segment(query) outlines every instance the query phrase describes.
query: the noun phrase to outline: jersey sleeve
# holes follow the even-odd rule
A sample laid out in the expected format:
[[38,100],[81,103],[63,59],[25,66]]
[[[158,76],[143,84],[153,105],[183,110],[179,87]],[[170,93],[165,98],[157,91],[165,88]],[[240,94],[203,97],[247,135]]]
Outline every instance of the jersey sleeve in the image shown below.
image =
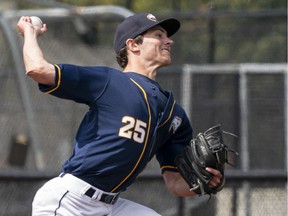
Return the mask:
[[39,88],[42,92],[53,95],[57,97],[69,100],[72,100],[79,103],[83,103],[88,104],[92,102],[98,98],[104,90],[108,82],[110,73],[110,68],[106,67],[90,67],[80,66],[65,64],[59,64],[55,66],[55,84],[52,86],[47,86],[39,83]]
[[192,138],[192,128],[189,121],[187,116],[185,114],[185,117],[181,125],[173,136],[162,146],[160,150],[156,155],[156,157],[160,165],[162,173],[166,170],[173,171],[177,172],[177,169],[174,164],[175,158],[179,155],[183,154],[184,150],[184,147],[187,146]]

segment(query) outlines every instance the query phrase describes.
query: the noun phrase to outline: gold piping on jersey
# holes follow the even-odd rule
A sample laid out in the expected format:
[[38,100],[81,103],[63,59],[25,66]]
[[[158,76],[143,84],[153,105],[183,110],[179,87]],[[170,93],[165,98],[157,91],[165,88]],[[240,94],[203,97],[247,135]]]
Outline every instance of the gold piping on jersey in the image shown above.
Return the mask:
[[149,103],[146,92],[145,91],[136,81],[131,78],[130,79],[142,92],[144,96],[146,104],[147,104],[148,112],[148,127],[144,146],[139,158],[135,165],[129,174],[115,187],[110,191],[113,192],[119,188],[128,178],[132,175],[139,164],[143,156],[145,151],[148,144],[148,140],[150,132],[151,122],[151,112]]
[[[168,117],[162,124],[157,127],[159,128],[161,127],[168,122],[171,117],[173,111],[176,103],[175,99],[174,101]],[[155,140],[154,139],[153,144],[150,151],[149,156],[149,158],[153,150],[155,144]]]
[[57,69],[58,75],[58,79],[56,87],[46,92],[43,93],[48,94],[49,94],[58,89],[60,85],[61,81],[61,70],[59,66],[55,64],[55,66]]
[[160,128],[161,127],[168,122],[171,117],[173,111],[176,103],[176,102],[174,99],[173,105],[170,111],[168,118],[160,125],[157,127]]
[[173,166],[163,166],[159,169],[163,170],[161,169],[177,169],[177,167]]

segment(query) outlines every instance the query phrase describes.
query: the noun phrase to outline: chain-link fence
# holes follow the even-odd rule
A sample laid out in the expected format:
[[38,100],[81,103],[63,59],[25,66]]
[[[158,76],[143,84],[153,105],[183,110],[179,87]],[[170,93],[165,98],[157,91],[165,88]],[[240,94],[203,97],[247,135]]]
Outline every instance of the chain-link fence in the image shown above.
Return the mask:
[[[164,88],[172,90],[177,100],[183,105],[191,120],[195,134],[214,124],[221,123],[224,129],[238,135],[239,139],[226,140],[230,146],[240,152],[240,157],[233,158],[234,168],[228,167],[227,187],[209,201],[207,197],[179,199],[169,194],[160,177],[158,164],[153,160],[149,165],[141,178],[123,196],[154,208],[163,215],[171,216],[190,215],[282,215],[287,215],[287,193],[286,189],[287,167],[287,105],[286,20],[282,12],[278,16],[274,15],[272,19],[265,19],[255,16],[225,19],[218,17],[216,35],[209,37],[209,20],[206,16],[176,15],[182,20],[182,28],[175,38],[174,56],[176,65],[159,71],[158,80]],[[74,135],[81,120],[88,108],[70,101],[60,100],[39,92],[37,84],[25,77],[21,54],[22,39],[16,31],[16,24],[20,15],[39,15],[48,26],[48,31],[39,41],[47,60],[53,63],[67,63],[85,65],[103,65],[117,67],[112,48],[113,33],[119,21],[132,13],[122,8],[112,7],[94,7],[82,8],[80,16],[66,9],[58,9],[31,11],[5,11],[0,17],[0,97],[1,101],[0,110],[0,168],[1,179],[0,184],[1,203],[0,207],[1,215],[29,215],[31,211],[31,204],[34,194],[44,181],[59,173],[61,165],[71,152]],[[198,65],[194,63],[207,63],[212,61],[218,63],[253,62],[266,62],[266,64],[228,64]],[[266,39],[275,34],[278,41],[273,37],[273,45],[258,42],[263,40],[264,34]],[[269,60],[260,57],[259,52],[269,52]],[[211,41],[215,43],[212,56],[211,51]],[[239,57],[239,52],[244,53],[243,57]],[[231,47],[224,51],[224,46]]]

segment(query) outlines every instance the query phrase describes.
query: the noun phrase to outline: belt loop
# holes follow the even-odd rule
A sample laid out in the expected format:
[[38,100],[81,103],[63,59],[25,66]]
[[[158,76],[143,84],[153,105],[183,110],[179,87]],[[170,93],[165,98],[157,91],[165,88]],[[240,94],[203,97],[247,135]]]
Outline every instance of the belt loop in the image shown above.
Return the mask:
[[92,195],[92,199],[100,200],[101,196],[102,196],[102,192],[100,190],[96,189],[95,188],[95,192],[93,196]]

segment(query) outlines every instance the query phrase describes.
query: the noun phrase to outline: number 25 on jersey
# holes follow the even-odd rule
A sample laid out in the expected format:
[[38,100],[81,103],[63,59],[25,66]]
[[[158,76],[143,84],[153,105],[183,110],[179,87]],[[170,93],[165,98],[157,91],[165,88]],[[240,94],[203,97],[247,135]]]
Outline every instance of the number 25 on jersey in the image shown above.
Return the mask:
[[124,116],[122,119],[122,123],[126,124],[125,125],[119,129],[119,136],[129,139],[133,139],[135,142],[139,143],[143,143],[145,138],[146,133],[147,123],[129,116]]

